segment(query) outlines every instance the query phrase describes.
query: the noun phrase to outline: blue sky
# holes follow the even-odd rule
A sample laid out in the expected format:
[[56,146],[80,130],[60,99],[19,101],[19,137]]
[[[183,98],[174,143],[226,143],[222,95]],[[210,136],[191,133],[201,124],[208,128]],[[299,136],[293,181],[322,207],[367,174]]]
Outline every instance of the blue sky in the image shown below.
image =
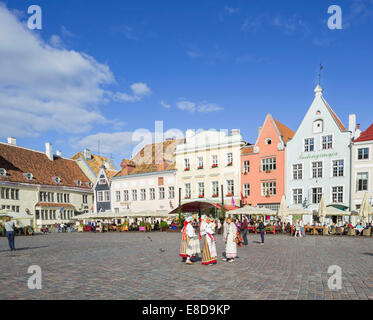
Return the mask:
[[[88,146],[95,153],[100,139],[101,154],[113,157],[118,167],[121,158],[130,156],[136,143],[131,142],[131,133],[140,127],[154,132],[154,121],[163,121],[165,129],[240,129],[246,141],[255,143],[257,131],[268,112],[292,129],[296,130],[313,99],[320,61],[324,66],[321,80],[326,99],[347,127],[348,113],[356,113],[358,122],[365,129],[372,123],[373,79],[373,0],[355,0],[331,2],[323,0],[305,1],[251,1],[247,0],[131,1],[92,1],[73,0],[1,1],[0,12],[6,19],[0,19],[0,61],[3,75],[0,74],[0,108],[5,118],[0,134],[1,140],[11,135],[17,137],[17,144],[43,150],[45,141],[51,141],[55,150],[60,148],[67,157]],[[37,3],[42,9],[42,31],[26,29],[28,16],[27,7]],[[330,30],[327,26],[328,6],[338,4],[342,9],[342,30]]]

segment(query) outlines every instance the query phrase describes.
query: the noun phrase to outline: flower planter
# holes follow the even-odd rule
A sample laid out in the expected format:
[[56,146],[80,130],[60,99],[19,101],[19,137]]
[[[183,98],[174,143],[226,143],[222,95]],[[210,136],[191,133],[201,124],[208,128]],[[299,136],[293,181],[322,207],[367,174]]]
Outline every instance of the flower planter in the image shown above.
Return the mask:
[[204,196],[203,195],[199,195],[198,199],[199,198],[204,198]]
[[232,166],[232,163],[231,162],[226,165],[228,166]]
[[140,226],[139,229],[139,231],[146,231],[146,228],[142,226]]
[[184,171],[190,171],[190,168],[185,168]]
[[219,166],[217,165],[212,165],[211,168],[217,168]]
[[199,167],[196,169],[200,170],[204,168],[203,167]]

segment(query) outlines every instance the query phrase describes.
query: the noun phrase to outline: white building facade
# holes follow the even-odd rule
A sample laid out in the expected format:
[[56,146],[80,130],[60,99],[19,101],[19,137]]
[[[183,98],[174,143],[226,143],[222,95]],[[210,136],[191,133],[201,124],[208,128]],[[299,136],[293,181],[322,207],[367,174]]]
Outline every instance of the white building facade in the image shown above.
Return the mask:
[[177,184],[182,189],[181,194],[181,203],[200,201],[220,204],[222,200],[221,185],[223,185],[223,196],[225,205],[232,205],[232,198],[234,199],[235,205],[239,206],[240,202],[240,194],[241,174],[240,159],[241,149],[245,144],[239,130],[232,130],[230,136],[227,132],[221,131],[203,131],[197,134],[192,130],[186,131],[186,140],[184,144],[178,144],[175,151],[175,155],[177,174]]
[[[318,210],[319,203],[323,194],[325,197],[326,205],[332,205],[338,208],[345,210],[350,208],[350,175],[351,153],[350,153],[352,133],[346,129],[341,121],[328,104],[322,95],[323,89],[318,85],[315,90],[315,97],[309,109],[294,136],[288,143],[286,153],[286,199],[289,206],[296,207],[303,207],[312,210]],[[356,119],[355,115],[350,115],[350,122],[349,129],[355,127],[356,123]]]
[[129,210],[133,212],[137,212],[150,211],[154,212],[161,211],[165,211],[170,212],[178,206],[178,194],[176,174],[176,170],[167,170],[139,173],[111,177],[111,207],[114,212],[119,213]]

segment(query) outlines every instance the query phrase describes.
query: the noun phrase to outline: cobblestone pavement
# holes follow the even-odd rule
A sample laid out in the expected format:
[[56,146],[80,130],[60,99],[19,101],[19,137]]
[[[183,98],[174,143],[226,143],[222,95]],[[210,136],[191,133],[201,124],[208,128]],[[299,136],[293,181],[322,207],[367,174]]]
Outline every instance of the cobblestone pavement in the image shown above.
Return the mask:
[[[203,299],[373,299],[373,238],[308,236],[303,239],[296,239],[286,235],[267,235],[264,247],[259,245],[259,235],[248,235],[249,246],[238,249],[239,259],[234,263],[219,261],[217,265],[203,266],[199,262],[192,265],[183,264],[179,257],[180,233],[165,233],[155,232],[145,233],[106,233],[102,234],[82,233],[40,235],[32,237],[16,237],[16,252],[9,252],[6,238],[0,238],[0,299]],[[42,290],[31,290],[27,288],[28,266],[36,264],[42,268]],[[331,275],[326,272],[331,264],[342,267],[342,290],[332,291],[328,289],[328,280]],[[221,237],[217,235],[217,247],[220,261],[225,247]]]

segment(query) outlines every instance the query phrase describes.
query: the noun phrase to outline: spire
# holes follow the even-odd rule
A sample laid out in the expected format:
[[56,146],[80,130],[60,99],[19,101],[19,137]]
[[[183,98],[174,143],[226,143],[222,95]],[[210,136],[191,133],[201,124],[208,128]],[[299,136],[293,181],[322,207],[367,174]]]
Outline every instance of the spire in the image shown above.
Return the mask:
[[314,90],[315,94],[315,96],[322,96],[323,89],[322,88],[319,83]]

